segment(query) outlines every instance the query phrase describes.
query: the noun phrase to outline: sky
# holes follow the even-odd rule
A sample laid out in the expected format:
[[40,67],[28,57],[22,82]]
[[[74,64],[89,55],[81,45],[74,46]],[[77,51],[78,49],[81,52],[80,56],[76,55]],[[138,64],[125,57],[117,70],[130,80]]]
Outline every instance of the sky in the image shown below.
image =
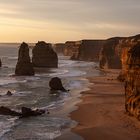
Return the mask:
[[21,41],[30,42],[37,42],[38,40],[42,40],[53,43],[58,42],[64,42],[68,40],[95,39],[104,39],[115,36],[128,36],[135,35],[140,33],[140,15],[139,17],[140,9],[140,0],[0,0],[0,42],[23,42]]

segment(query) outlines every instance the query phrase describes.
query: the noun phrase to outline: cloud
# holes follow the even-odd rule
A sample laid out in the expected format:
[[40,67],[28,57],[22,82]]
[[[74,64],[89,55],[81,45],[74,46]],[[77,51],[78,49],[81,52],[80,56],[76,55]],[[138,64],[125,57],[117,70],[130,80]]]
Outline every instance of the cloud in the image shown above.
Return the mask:
[[[139,26],[140,20],[139,16],[140,8],[140,1],[138,0],[97,0],[41,0],[0,0],[0,26],[7,26],[23,28],[28,28],[28,29],[32,28],[40,30],[51,31],[55,31],[60,32],[63,37],[69,32],[69,36],[72,36],[74,32],[78,38],[85,36],[90,37],[107,37],[110,35],[124,35],[136,33],[140,32]],[[56,36],[53,38],[57,38]]]

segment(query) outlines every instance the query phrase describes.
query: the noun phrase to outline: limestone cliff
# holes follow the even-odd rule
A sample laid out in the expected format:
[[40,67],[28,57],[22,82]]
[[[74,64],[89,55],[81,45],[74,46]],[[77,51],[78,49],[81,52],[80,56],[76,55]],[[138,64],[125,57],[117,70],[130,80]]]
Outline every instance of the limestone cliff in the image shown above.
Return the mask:
[[15,71],[15,75],[19,76],[26,75],[30,75],[28,76],[33,75],[34,75],[34,71],[33,66],[30,60],[29,51],[29,49],[28,44],[27,44],[23,42],[20,47],[19,49],[18,56],[18,60]]
[[75,49],[74,47],[71,59],[76,60],[91,61],[99,61],[99,53],[102,47],[103,47],[104,41],[105,40],[83,40],[75,42]]
[[34,47],[32,52],[33,54],[32,60],[34,67],[45,67],[49,68],[58,67],[58,58],[56,52],[53,50],[52,45],[43,41],[41,41],[37,43],[35,47]]
[[136,36],[129,37],[121,40],[117,46],[117,47],[121,49],[121,53],[122,69],[121,75],[119,77],[121,80],[125,82],[125,106],[126,112],[130,114],[131,115],[135,116],[136,118],[140,119],[140,35],[136,35]]
[[115,38],[111,38],[105,41],[104,45],[100,53],[100,68],[105,69],[121,69],[122,65],[121,60],[121,49],[122,48],[118,47],[119,42],[124,38],[118,37],[113,37]]
[[130,114],[134,116],[140,120],[140,42],[137,42],[137,44],[135,44],[128,50],[127,55],[127,59],[126,59],[124,67],[125,71],[125,102],[126,111]]
[[64,54],[66,56],[72,56],[73,54],[73,50],[74,50],[76,45],[75,42],[76,41],[68,41],[65,43]]
[[58,44],[54,44],[53,47],[55,51],[59,54],[64,54],[64,52],[65,44],[63,43],[56,43]]

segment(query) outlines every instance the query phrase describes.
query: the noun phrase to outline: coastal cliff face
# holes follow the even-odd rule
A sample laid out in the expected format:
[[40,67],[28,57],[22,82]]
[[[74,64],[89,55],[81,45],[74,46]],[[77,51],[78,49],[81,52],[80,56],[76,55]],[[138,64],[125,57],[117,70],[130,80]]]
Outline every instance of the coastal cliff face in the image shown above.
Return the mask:
[[59,54],[63,54],[64,52],[65,44],[63,43],[56,43],[58,44],[54,44],[54,46],[53,46],[55,51]]
[[125,106],[126,110],[129,114],[134,116],[140,120],[140,35],[136,35],[138,36],[131,37],[121,41],[120,45],[122,48],[122,74],[124,78],[125,82]]
[[2,65],[2,63],[0,58],[0,68]]
[[64,52],[63,52],[65,56],[72,56],[73,54],[73,49],[74,51],[76,46],[75,41],[68,41],[65,43]]
[[34,75],[34,71],[33,66],[30,60],[29,51],[29,49],[28,44],[24,43],[22,43],[19,49],[18,56],[18,60],[15,71],[15,75],[19,76],[26,75],[30,75],[28,76],[33,75]]
[[36,44],[36,45],[33,49],[32,54],[33,52],[32,62],[35,68],[36,67],[44,67],[51,68],[55,67],[54,68],[58,67],[58,57],[55,51],[53,50],[52,45],[43,41],[41,41]]
[[73,52],[71,58],[72,60],[76,60],[91,61],[99,61],[99,53],[102,47],[103,47],[104,41],[105,40],[83,40],[75,42],[75,49],[73,49]]
[[103,48],[101,49],[100,56],[100,68],[105,69],[120,69],[122,68],[121,57],[121,49],[118,45],[120,41],[120,40],[124,39],[120,37],[114,37],[116,38],[111,38],[105,41]]

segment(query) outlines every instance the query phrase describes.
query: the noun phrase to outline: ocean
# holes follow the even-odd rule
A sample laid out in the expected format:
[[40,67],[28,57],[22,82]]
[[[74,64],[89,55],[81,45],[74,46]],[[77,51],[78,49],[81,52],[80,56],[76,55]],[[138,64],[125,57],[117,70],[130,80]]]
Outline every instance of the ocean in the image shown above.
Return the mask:
[[[0,115],[0,140],[53,140],[58,137],[62,135],[67,130],[69,131],[71,127],[75,126],[76,122],[70,119],[68,116],[69,113],[77,108],[75,104],[79,102],[80,92],[88,90],[89,86],[89,82],[86,77],[88,77],[101,75],[101,72],[94,67],[99,65],[93,62],[75,61],[70,60],[68,56],[59,55],[59,67],[50,69],[37,69],[35,76],[13,76],[18,57],[18,44],[0,44],[0,57],[2,60],[2,68],[0,68],[0,106],[5,106],[10,108],[14,110],[20,111],[21,107],[26,106],[24,107],[29,107],[33,109],[38,108],[49,110],[50,114],[45,114],[41,116],[19,119],[16,117],[6,116]],[[68,92],[60,92],[60,94],[50,94],[50,89],[48,83],[51,78],[56,76],[61,78],[65,88],[71,90]],[[7,96],[6,94],[8,90],[12,92],[14,96]]]

